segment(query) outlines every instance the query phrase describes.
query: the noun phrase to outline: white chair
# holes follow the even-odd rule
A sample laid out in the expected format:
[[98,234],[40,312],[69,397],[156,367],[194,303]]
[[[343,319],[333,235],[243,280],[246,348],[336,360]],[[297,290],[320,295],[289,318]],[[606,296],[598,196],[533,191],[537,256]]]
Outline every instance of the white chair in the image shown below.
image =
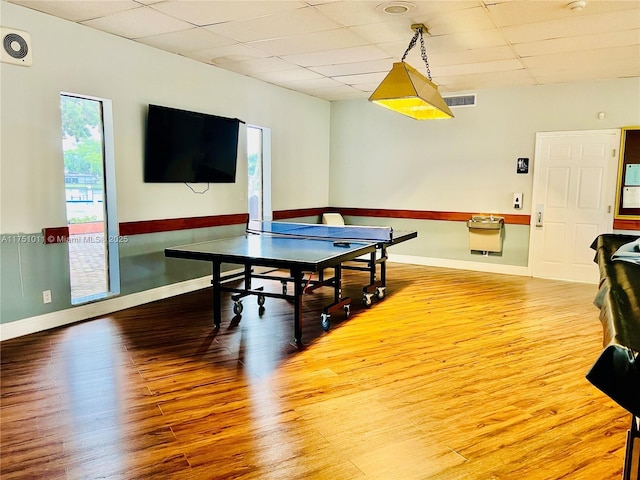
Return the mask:
[[344,220],[341,214],[339,213],[324,213],[322,216],[322,222],[323,224],[332,225],[345,225]]

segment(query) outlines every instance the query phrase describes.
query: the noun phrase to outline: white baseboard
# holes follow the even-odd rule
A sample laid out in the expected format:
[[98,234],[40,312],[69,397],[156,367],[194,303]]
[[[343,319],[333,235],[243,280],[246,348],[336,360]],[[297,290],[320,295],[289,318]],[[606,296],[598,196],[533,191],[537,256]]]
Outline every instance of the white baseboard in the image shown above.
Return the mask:
[[[116,297],[63,310],[11,322],[0,325],[0,341],[6,340],[74,323],[151,302],[209,287],[211,283],[211,275],[128,295]],[[389,261],[394,262],[448,268],[525,276],[530,276],[528,267],[522,267],[478,262],[460,261],[426,257],[389,254]]]
[[388,254],[389,261],[392,262],[412,264],[464,270],[478,271],[482,272],[526,276],[531,276],[529,268],[517,266],[500,264],[479,262],[474,262],[459,260],[454,260],[438,258],[404,255]]
[[211,285],[211,275],[204,277],[164,286],[124,296],[115,297],[96,302],[7,323],[0,324],[0,341],[6,340],[66,325],[140,305],[208,287]]

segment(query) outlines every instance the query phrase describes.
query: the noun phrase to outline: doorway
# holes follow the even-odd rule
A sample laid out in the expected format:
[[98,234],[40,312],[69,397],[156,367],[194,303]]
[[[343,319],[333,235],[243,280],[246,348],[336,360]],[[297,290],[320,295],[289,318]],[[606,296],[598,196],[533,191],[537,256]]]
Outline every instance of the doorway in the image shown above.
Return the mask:
[[620,130],[599,130],[594,131],[560,132],[544,132],[536,135],[530,247],[530,261],[532,276],[536,277],[592,283],[597,283],[599,278],[598,266],[593,262],[594,252],[589,246],[599,234],[611,232],[613,228],[613,212]]

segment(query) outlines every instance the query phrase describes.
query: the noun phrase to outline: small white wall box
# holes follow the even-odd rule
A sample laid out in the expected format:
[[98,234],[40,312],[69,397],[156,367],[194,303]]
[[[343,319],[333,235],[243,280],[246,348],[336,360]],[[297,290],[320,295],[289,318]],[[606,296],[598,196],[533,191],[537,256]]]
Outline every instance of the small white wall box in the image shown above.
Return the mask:
[[466,221],[469,231],[469,242],[470,250],[474,251],[491,252],[502,252],[504,218],[491,215],[474,215],[471,220]]

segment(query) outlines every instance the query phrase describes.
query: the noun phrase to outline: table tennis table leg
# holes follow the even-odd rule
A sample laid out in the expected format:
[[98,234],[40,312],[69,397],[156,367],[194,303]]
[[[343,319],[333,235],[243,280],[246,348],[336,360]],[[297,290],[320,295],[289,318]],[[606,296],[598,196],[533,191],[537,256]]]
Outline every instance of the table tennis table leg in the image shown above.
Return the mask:
[[382,287],[386,287],[386,265],[387,257],[386,246],[382,244],[381,251],[380,276],[380,279]]
[[374,285],[375,284],[377,279],[376,280],[377,261],[376,263],[377,256],[377,252],[375,249],[370,255],[369,265],[370,281],[370,285]]
[[301,324],[302,310],[302,297],[304,292],[303,287],[303,272],[298,270],[292,270],[291,273],[294,285],[294,340],[298,346],[302,345],[302,328]]
[[221,324],[221,263],[216,261],[212,261],[212,281],[211,281],[213,288],[213,319],[215,327],[219,328]]

